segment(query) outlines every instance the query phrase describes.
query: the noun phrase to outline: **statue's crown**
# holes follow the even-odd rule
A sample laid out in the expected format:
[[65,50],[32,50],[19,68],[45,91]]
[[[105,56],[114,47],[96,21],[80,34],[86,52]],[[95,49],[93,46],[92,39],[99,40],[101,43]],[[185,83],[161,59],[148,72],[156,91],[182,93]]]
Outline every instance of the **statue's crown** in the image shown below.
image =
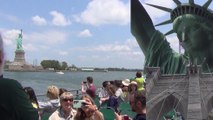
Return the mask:
[[[183,4],[178,0],[172,0],[176,3],[177,7],[173,9],[168,8],[156,5],[150,4],[146,4],[148,5],[162,10],[170,13],[171,15],[171,19],[165,21],[156,25],[156,26],[163,25],[171,23],[173,23],[174,20],[178,17],[186,14],[190,14],[200,16],[209,20],[213,21],[213,12],[209,9],[208,8],[212,1],[213,0],[209,0],[202,6],[198,5],[194,3],[194,0],[189,0],[189,3],[185,4]],[[174,30],[170,30],[170,31],[165,34],[166,35],[170,35],[168,34],[174,33]]]
[[186,14],[190,14],[200,16],[210,20],[213,20],[212,12],[206,8],[195,4],[191,5],[190,4],[186,4],[184,5],[180,5],[174,9],[173,9],[171,13],[171,18],[173,22],[175,19],[176,18],[179,16]]

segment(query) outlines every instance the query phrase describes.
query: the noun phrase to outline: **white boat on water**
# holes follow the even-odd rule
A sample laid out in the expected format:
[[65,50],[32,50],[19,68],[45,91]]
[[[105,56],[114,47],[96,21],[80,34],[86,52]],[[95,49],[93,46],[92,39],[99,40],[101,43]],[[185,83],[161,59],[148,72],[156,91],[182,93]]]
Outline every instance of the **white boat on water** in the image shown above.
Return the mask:
[[55,73],[59,74],[65,74],[61,71]]

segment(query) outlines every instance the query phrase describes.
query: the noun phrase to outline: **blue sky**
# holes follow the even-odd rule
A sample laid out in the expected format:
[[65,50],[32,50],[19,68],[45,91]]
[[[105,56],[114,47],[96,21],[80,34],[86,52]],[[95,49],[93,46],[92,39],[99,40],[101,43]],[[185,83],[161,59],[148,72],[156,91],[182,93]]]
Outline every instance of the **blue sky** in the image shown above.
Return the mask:
[[[41,60],[48,59],[53,59],[61,61],[66,61],[69,65],[74,64],[79,67],[113,67],[136,68],[143,68],[144,62],[144,56],[135,39],[130,32],[130,0],[53,0],[49,1],[45,0],[8,0],[0,3],[0,24],[1,22],[0,31],[5,43],[6,59],[12,61],[14,58],[14,52],[16,48],[16,38],[21,29],[23,29],[23,46],[26,54],[25,55],[27,62],[31,64],[35,63],[39,64]],[[156,24],[169,18],[169,14],[151,7],[145,6],[153,21]],[[143,3],[151,3],[161,5],[167,7],[174,8],[175,6],[172,0],[139,0]],[[178,52],[178,42],[174,33],[173,35],[167,36],[167,38],[173,48]],[[164,33],[171,29],[171,25],[168,25],[156,28]],[[198,1],[194,1],[202,5],[205,1]]]

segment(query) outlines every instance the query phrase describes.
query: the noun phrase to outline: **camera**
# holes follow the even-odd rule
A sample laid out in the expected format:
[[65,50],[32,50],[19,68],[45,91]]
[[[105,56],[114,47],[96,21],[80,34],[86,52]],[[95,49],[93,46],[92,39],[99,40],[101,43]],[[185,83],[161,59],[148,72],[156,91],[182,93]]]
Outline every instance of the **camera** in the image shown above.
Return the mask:
[[74,100],[73,103],[73,108],[82,108],[86,106],[87,105],[85,100]]
[[88,105],[89,104],[85,103],[85,100],[83,103],[82,101],[81,108],[85,108],[87,104]]
[[84,81],[82,82],[85,84],[88,82]]

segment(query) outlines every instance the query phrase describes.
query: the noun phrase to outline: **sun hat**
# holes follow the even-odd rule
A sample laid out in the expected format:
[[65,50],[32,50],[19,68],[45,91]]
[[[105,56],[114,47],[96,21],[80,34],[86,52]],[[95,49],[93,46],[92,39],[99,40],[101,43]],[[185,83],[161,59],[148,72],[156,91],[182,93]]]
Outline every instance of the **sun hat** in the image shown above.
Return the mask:
[[128,79],[126,79],[122,81],[122,84],[125,86],[129,86],[130,82],[130,80]]
[[135,81],[131,81],[130,85],[137,85],[137,82]]

